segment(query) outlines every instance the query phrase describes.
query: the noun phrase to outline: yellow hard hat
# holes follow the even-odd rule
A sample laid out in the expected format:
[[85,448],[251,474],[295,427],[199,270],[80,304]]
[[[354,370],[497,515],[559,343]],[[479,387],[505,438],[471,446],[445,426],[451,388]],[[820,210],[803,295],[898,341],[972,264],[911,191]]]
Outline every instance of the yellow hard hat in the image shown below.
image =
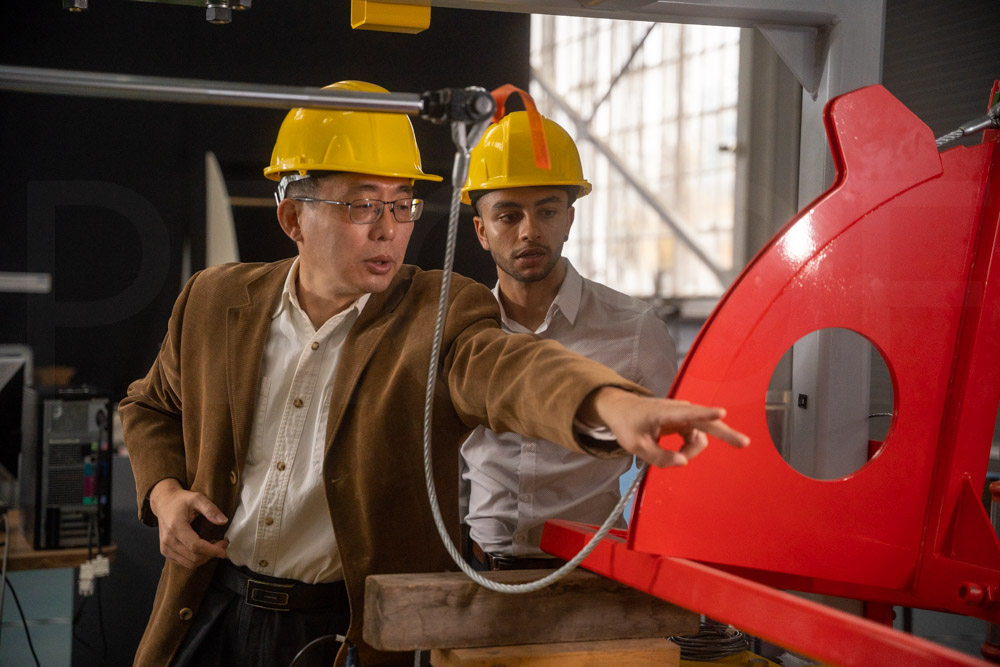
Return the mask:
[[540,186],[579,186],[578,198],[588,194],[593,186],[584,178],[578,150],[572,138],[560,125],[547,118],[542,117],[543,127],[552,168],[546,169],[536,165],[527,111],[517,111],[507,115],[487,129],[478,145],[471,151],[469,173],[462,194],[462,203],[471,204],[469,193],[475,191]]
[[[339,111],[319,109],[295,108],[288,113],[281,126],[274,147],[269,166],[264,169],[264,176],[278,182],[283,176],[295,174],[303,177],[310,171],[342,171],[420,180],[441,181],[442,177],[423,172],[415,136],[409,118],[402,114],[361,111]],[[340,81],[324,88],[337,90],[388,93],[386,89],[376,85],[359,81]]]

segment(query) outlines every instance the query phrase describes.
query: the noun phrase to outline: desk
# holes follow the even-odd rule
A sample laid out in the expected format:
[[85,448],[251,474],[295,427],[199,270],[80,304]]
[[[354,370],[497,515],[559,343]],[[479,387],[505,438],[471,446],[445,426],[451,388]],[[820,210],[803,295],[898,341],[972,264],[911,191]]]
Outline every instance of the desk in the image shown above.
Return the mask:
[[[88,549],[84,547],[43,550],[35,550],[28,542],[21,529],[19,510],[8,510],[7,515],[8,533],[6,537],[10,542],[7,558],[7,572],[15,571],[60,568],[77,568],[88,559]],[[101,548],[101,552],[113,562],[116,551],[116,547],[113,543]],[[97,551],[96,547],[91,551],[96,555]]]
[[[41,664],[47,667],[70,667],[72,648],[73,593],[76,582],[74,570],[88,559],[88,548],[76,548],[41,550],[34,550],[21,530],[19,512],[11,509],[7,514],[9,547],[7,555],[7,574],[11,584],[18,593]],[[12,597],[6,591],[0,591],[7,596],[4,603],[3,638],[0,665],[34,665],[27,642],[19,612]],[[113,561],[117,550],[114,544],[102,548],[101,552]]]

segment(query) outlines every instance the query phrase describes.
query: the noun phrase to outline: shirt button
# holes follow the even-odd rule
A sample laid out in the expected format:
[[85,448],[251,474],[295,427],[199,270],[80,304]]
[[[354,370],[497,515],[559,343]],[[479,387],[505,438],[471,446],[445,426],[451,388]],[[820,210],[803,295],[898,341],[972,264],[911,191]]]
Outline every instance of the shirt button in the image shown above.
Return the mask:
[[235,470],[231,470],[229,475],[230,483],[234,485],[238,482],[238,478],[237,474]]
[[277,470],[282,471],[286,470],[286,466],[284,462],[279,461],[276,465]]
[[520,533],[515,533],[513,537],[513,540],[518,543],[522,543],[526,540],[524,534]]
[[264,523],[269,526],[273,524],[274,521],[272,517],[269,516],[265,518]]
[[193,617],[193,613],[191,609],[184,607],[179,612],[179,618],[183,621],[188,621]]
[[301,408],[304,404],[303,400],[301,398],[298,398],[294,399],[293,404],[295,408]]
[[316,350],[320,347],[319,343],[314,341],[311,345],[311,349],[315,351]]
[[262,567],[266,568],[268,565],[269,564],[267,560],[263,559],[259,561],[259,566]]
[[530,494],[520,494],[519,499],[521,502],[525,502],[525,503],[529,502],[531,498]]
[[524,450],[528,452],[533,452],[535,448],[534,444],[530,443],[528,443],[524,445]]

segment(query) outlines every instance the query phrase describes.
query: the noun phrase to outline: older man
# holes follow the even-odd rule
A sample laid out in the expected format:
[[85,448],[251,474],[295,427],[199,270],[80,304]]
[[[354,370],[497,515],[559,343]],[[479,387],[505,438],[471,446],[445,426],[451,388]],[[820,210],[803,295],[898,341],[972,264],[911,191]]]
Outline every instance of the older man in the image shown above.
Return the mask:
[[[423,172],[409,119],[391,114],[294,109],[283,122],[266,176],[279,181],[277,221],[299,249],[296,258],[269,264],[233,264],[210,268],[192,277],[175,304],[162,347],[147,376],[133,384],[121,405],[124,434],[135,473],[141,520],[159,527],[161,551],[167,558],[149,623],[135,659],[139,665],[254,665],[329,664],[338,645],[323,638],[346,635],[346,644],[358,647],[363,665],[412,663],[412,656],[376,652],[362,641],[364,582],[368,574],[445,570],[451,563],[436,537],[422,474],[422,404],[441,277],[401,263],[422,204],[413,191],[414,181],[439,179]],[[723,411],[642,396],[644,389],[556,344],[503,333],[495,300],[486,288],[457,276],[451,288],[433,413],[435,478],[446,517],[457,517],[457,449],[473,426],[529,433],[596,456],[615,456],[623,449],[661,466],[682,463],[707,445],[706,432],[742,447],[748,440],[722,423]],[[678,452],[658,448],[660,432],[679,432],[685,441]],[[595,441],[582,434],[587,427],[609,427],[618,442]],[[341,81],[335,89],[387,92],[371,84]],[[335,657],[340,665],[349,657],[342,649]],[[458,536],[458,520],[450,521],[453,538]]]

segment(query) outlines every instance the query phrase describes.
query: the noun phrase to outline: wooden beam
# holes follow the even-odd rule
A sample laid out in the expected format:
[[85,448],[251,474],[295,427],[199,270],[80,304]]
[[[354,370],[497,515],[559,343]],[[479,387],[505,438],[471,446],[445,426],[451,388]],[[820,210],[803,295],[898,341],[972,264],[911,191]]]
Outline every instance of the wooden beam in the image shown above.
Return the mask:
[[430,662],[433,667],[518,667],[605,667],[610,664],[619,667],[674,667],[680,665],[680,647],[664,638],[543,644],[499,647],[451,649],[438,649],[431,652]]
[[[475,584],[461,572],[383,575],[368,576],[366,583],[364,640],[379,650],[402,651],[624,639],[643,639],[697,633],[699,625],[698,615],[634,589],[582,570],[576,570],[548,588],[525,594],[506,594],[494,592]],[[485,573],[493,581],[510,584],[537,580],[550,572],[530,570]]]

